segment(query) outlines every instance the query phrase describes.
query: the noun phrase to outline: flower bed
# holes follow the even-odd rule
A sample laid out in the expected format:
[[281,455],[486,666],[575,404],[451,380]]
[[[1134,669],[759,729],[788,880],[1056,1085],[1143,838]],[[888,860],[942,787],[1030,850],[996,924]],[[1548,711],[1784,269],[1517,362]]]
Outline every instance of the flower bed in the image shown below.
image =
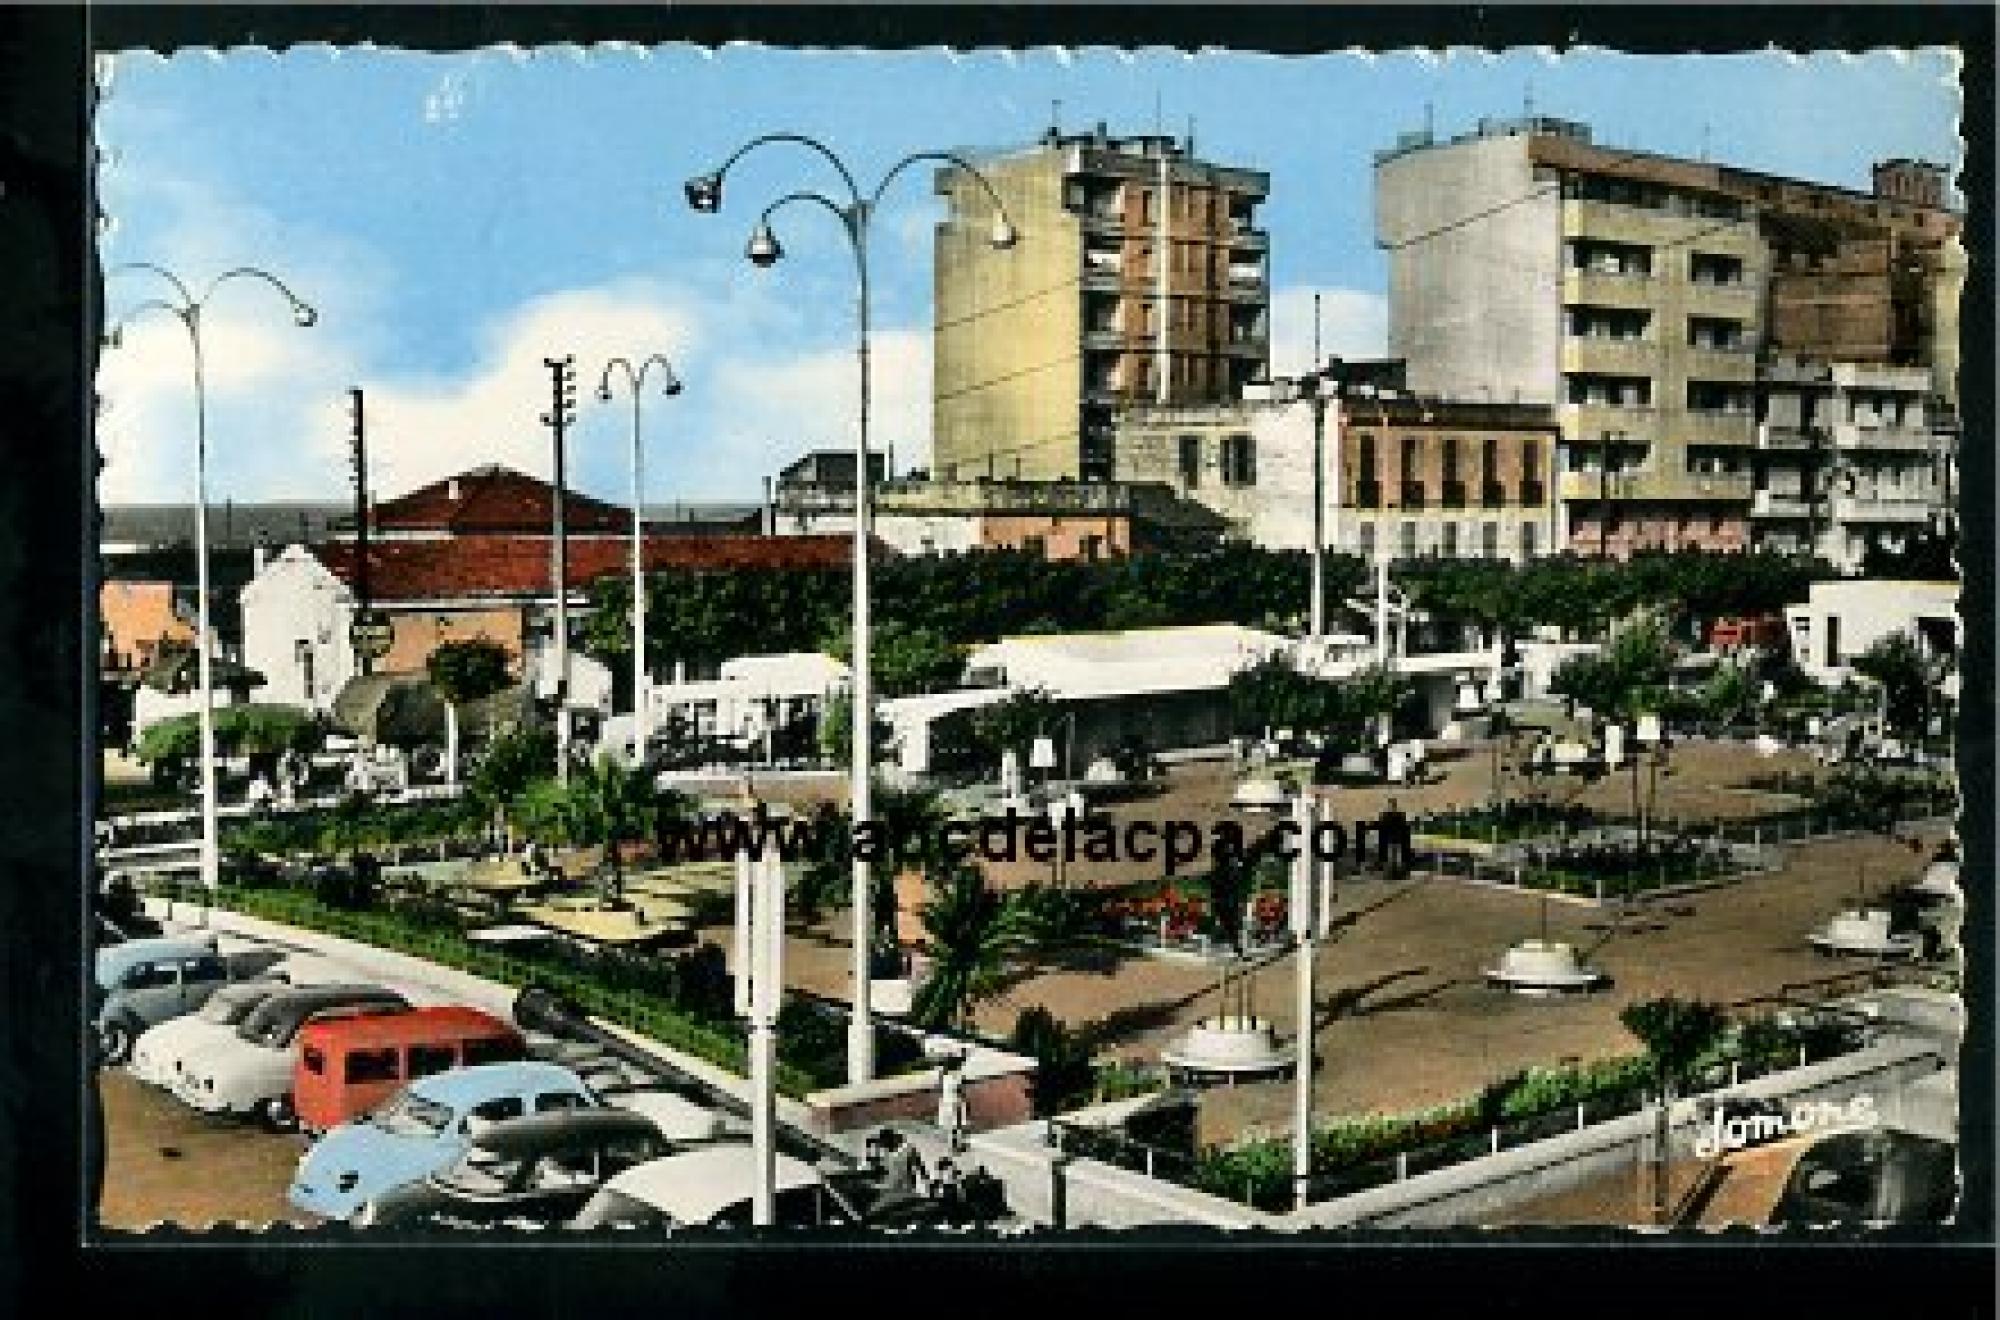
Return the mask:
[[[1646,1057],[1635,1055],[1550,1067],[1531,1068],[1494,1082],[1476,1094],[1419,1111],[1344,1117],[1316,1126],[1311,1137],[1314,1199],[1347,1194],[1489,1154],[1494,1148],[1516,1146],[1574,1129],[1580,1119],[1596,1122],[1640,1111],[1653,1078]],[[1683,1094],[1728,1085],[1733,1067],[1738,1081],[1848,1052],[1859,1046],[1859,1037],[1849,1029],[1821,1024],[1787,1027],[1763,1017],[1742,1023],[1731,1038],[1699,1063]],[[1185,1185],[1269,1211],[1284,1212],[1293,1206],[1291,1137],[1258,1135],[1226,1147],[1210,1147],[1194,1153],[1186,1166]],[[1155,1171],[1170,1170],[1172,1161],[1153,1160]]]
[[1501,844],[1586,830],[1603,823],[1597,814],[1588,808],[1509,800],[1498,805],[1423,816],[1412,823],[1414,834]]

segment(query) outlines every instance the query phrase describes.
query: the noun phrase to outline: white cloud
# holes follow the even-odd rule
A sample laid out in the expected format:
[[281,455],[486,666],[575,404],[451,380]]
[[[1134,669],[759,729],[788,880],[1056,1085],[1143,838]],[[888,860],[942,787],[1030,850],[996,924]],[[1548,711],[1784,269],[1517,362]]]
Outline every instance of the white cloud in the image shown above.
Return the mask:
[[1271,371],[1276,375],[1298,374],[1311,369],[1314,337],[1314,294],[1320,294],[1320,339],[1322,355],[1350,358],[1380,358],[1387,352],[1387,300],[1383,295],[1351,289],[1292,286],[1274,291],[1271,310]]
[[[634,278],[549,293],[517,305],[481,326],[467,367],[449,374],[409,370],[381,330],[389,282],[373,254],[342,241],[277,225],[268,215],[185,189],[172,198],[185,218],[162,254],[174,269],[205,272],[256,259],[278,271],[323,313],[315,328],[299,329],[271,290],[228,289],[204,315],[211,500],[345,499],[349,492],[349,389],[366,389],[371,490],[381,499],[480,464],[500,463],[546,478],[554,468],[549,433],[539,420],[550,404],[549,356],[575,356],[577,421],[570,438],[569,480],[590,492],[622,500],[629,490],[629,417],[621,380],[610,405],[595,397],[606,361],[663,353],[686,385],[678,398],[648,397],[645,414],[649,500],[756,500],[762,478],[810,447],[848,447],[853,441],[859,378],[846,300],[802,268],[789,279],[761,275],[731,263],[676,268],[676,279]],[[170,315],[137,319],[100,368],[106,502],[183,501],[193,494],[193,392],[188,337]],[[929,332],[885,327],[874,335],[874,435],[907,468],[928,461],[930,370]],[[122,316],[153,291],[145,277],[119,277],[111,313]]]

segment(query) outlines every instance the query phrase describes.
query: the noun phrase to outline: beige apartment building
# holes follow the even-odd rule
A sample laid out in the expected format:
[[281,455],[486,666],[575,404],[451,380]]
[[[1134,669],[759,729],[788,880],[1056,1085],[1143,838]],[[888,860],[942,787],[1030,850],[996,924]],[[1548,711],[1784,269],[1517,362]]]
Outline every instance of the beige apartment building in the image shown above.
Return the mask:
[[935,236],[934,476],[942,479],[1103,480],[1111,478],[1114,418],[1134,404],[1193,405],[1232,400],[1246,383],[1265,375],[1268,359],[1268,239],[1255,216],[1270,187],[1267,173],[1198,160],[1190,142],[1163,135],[1111,137],[1101,123],[1094,133],[1067,135],[1053,129],[1032,148],[973,161],[998,191],[1019,241],[1005,250],[990,246],[994,202],[976,180],[957,166],[940,170],[934,183],[949,209]]
[[1955,391],[1957,289],[1964,276],[1959,218],[1945,207],[1941,170],[1918,161],[1884,162],[1869,194],[1593,144],[1588,126],[1555,119],[1482,120],[1476,131],[1448,140],[1410,133],[1376,160],[1376,239],[1390,259],[1390,355],[1407,360],[1410,389],[1420,393],[1555,406],[1563,440],[1555,477],[1562,541],[1573,549],[1619,555],[1644,547],[1740,548],[1750,544],[1758,433],[1758,362],[1772,353],[1866,364],[1931,366],[1940,395]]
[[[1559,432],[1552,409],[1544,405],[1487,404],[1400,397],[1362,397],[1344,401],[1337,423],[1330,413],[1321,454],[1327,503],[1323,526],[1328,547],[1360,556],[1530,559],[1557,550],[1552,478]],[[1178,495],[1218,513],[1231,536],[1273,548],[1310,548],[1313,534],[1313,420],[1310,404],[1252,399],[1202,407],[1143,406],[1124,413],[1116,435],[1117,475],[1120,481],[1165,483]]]

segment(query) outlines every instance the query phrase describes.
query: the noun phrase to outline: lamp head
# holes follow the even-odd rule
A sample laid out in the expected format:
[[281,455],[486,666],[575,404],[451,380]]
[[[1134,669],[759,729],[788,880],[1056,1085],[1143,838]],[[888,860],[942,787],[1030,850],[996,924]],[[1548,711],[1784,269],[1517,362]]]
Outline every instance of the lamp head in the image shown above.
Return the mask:
[[318,317],[316,310],[309,305],[302,303],[297,303],[294,308],[295,322],[301,328],[311,328],[317,323]]
[[683,185],[688,206],[697,213],[712,214],[719,211],[722,198],[722,177],[718,174],[706,174],[691,178]]
[[681,394],[684,388],[683,383],[673,371],[667,370],[662,386],[662,392],[665,396],[672,397]]
[[613,394],[608,379],[602,383],[596,393],[599,400],[607,403],[612,400]]
[[767,268],[775,264],[783,255],[783,249],[767,222],[760,221],[746,245],[745,255],[751,263],[762,268]]
[[998,251],[1010,249],[1017,243],[1018,235],[1005,213],[996,210],[989,238],[990,246]]

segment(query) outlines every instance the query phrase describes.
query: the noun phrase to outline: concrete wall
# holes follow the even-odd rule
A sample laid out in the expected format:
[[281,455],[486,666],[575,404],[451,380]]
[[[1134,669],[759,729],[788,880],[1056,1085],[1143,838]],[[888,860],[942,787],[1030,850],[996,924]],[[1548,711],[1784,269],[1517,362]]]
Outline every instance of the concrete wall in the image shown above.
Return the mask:
[[[1527,1200],[1547,1195],[1630,1168],[1649,1151],[1655,1118],[1644,1112],[1318,1205],[1284,1219],[1295,1227],[1421,1228],[1475,1225]],[[1935,1042],[1898,1037],[1845,1057],[1751,1081],[1737,1089],[1738,1094],[1784,1101],[1844,1101],[1855,1095],[1868,1094],[1885,1123],[1896,1125],[1907,1087],[1947,1066]],[[1675,1159],[1687,1158],[1706,1107],[1689,1100],[1676,1103],[1670,1144]],[[1634,1206],[1634,1222],[1640,1222],[1639,1207]]]
[[967,478],[985,475],[1040,479],[1078,476],[1079,440],[1081,300],[1076,279],[1082,263],[1080,222],[1063,206],[1063,153],[1037,151],[981,162],[981,168],[999,192],[1016,229],[1017,243],[1009,250],[994,250],[989,241],[993,208],[983,189],[960,170],[946,173],[942,187],[950,213],[935,231],[933,473]]
[[[1560,201],[1553,189],[1523,203],[1536,188],[1523,138],[1497,137],[1409,152],[1376,167],[1375,222],[1377,243],[1388,250],[1390,299],[1388,356],[1407,360],[1409,389],[1420,394],[1555,404],[1558,399]],[[1467,217],[1498,207],[1475,221]]]

